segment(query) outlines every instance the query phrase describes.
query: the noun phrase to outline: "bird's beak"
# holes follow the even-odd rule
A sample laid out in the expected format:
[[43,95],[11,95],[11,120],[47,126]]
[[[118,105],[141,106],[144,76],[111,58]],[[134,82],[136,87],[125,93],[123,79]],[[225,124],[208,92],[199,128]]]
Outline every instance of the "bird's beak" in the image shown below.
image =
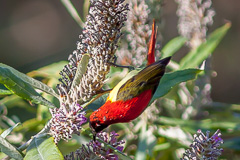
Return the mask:
[[93,139],[95,143],[96,141],[96,133],[93,133]]
[[95,130],[91,124],[90,122],[89,125],[93,135],[93,140],[96,141],[96,134],[97,134]]

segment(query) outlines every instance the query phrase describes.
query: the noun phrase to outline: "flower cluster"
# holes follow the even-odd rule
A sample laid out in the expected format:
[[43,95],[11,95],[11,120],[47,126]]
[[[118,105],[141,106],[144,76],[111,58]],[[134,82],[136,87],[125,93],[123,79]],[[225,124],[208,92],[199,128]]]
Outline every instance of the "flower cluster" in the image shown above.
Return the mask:
[[[131,62],[134,66],[138,66],[141,65],[146,58],[147,48],[147,41],[151,34],[151,29],[150,25],[146,23],[147,21],[148,15],[150,11],[145,1],[144,0],[138,1],[140,0],[132,0],[134,1],[130,1],[129,5],[130,11],[128,15],[128,19],[126,25],[126,29],[129,34],[126,35],[127,41],[129,42],[130,50],[131,53],[129,53],[129,49],[127,53],[125,51],[119,54],[116,54],[119,56],[120,60],[124,58],[126,62]],[[124,53],[126,54],[121,54]]]
[[[118,158],[118,156],[114,154],[114,152],[113,150],[108,148],[109,147],[102,147],[102,143],[98,141],[94,142],[95,141],[91,141],[89,144],[93,149],[94,152],[102,158],[104,158],[110,160],[112,159],[117,160]],[[105,142],[109,144],[115,148],[120,151],[123,151],[123,146],[120,146],[125,143],[123,140],[122,140],[118,142],[116,137],[119,136],[118,134],[113,131],[113,132],[110,133],[109,138],[106,132],[101,132],[97,134],[97,137],[101,139]]]
[[78,104],[74,104],[74,103],[69,107],[71,108],[67,108],[64,104],[59,108],[60,109],[56,108],[50,110],[52,115],[50,133],[54,138],[55,143],[59,143],[57,142],[61,140],[59,139],[63,139],[67,141],[68,139],[72,138],[72,134],[80,134],[79,130],[81,129],[81,125],[87,122],[87,118],[85,116],[86,112],[82,110],[84,109]]
[[[104,146],[104,144],[103,144],[97,140],[96,141],[91,141],[91,142],[85,145],[81,145],[83,146],[75,152],[65,156],[65,160],[76,160],[74,159],[83,160],[97,160],[101,159],[112,160],[118,160],[118,157],[115,153],[114,155],[114,150]],[[109,144],[119,151],[123,151],[123,146],[122,146],[125,142],[122,140],[118,142],[116,137],[119,135],[113,131],[114,132],[111,132],[109,136],[108,136],[106,132],[101,132],[97,134],[97,137],[101,139],[108,144]]]
[[[117,43],[121,35],[120,31],[124,24],[127,15],[128,5],[124,4],[124,0],[91,0],[91,4],[85,25],[85,28],[80,36],[81,41],[77,43],[77,48],[69,57],[69,62],[59,74],[63,77],[60,79],[61,83],[57,86],[60,97],[60,108],[51,110],[52,118],[50,132],[55,138],[55,142],[57,142],[61,139],[67,140],[71,138],[73,134],[78,134],[82,124],[86,122],[85,113],[81,111],[82,109],[78,104],[82,105],[85,102],[89,100],[101,90],[107,75],[110,69],[110,64],[114,59],[114,54],[117,48]],[[89,55],[88,64],[85,60],[82,65],[81,61],[85,55]],[[83,71],[78,71],[84,64],[86,69]]]
[[[118,52],[116,52],[116,53],[118,57],[118,62],[124,65],[129,65],[129,64],[137,67],[141,66],[146,59],[147,52],[148,48],[148,42],[151,35],[151,24],[154,18],[158,18],[159,20],[159,12],[161,3],[157,0],[158,4],[151,1],[139,0],[132,0],[130,1],[129,2],[129,7],[130,11],[129,11],[126,23],[126,37],[125,39],[126,43],[122,43],[122,44]],[[158,16],[153,16],[153,15],[156,11],[158,12]],[[153,3],[155,4],[155,6],[150,9],[149,6],[153,5]]]
[[[117,48],[117,43],[121,35],[120,31],[123,26],[127,16],[128,5],[124,4],[124,0],[91,0],[91,4],[87,20],[85,24],[85,28],[80,36],[81,41],[77,43],[77,48],[69,57],[69,64],[66,65],[61,73],[62,77],[62,83],[57,87],[64,101],[68,101],[73,102],[77,101],[81,103],[80,104],[87,101],[95,95],[102,89],[106,75],[110,71],[110,66],[109,62],[114,62],[114,54]],[[89,54],[90,57],[86,72],[78,82],[76,87],[72,87],[72,83],[77,71],[77,67],[81,59],[84,54]]]
[[181,35],[187,38],[188,38],[190,47],[194,48],[200,44],[204,41],[206,37],[207,27],[213,23],[213,16],[215,15],[215,11],[211,8],[212,2],[211,0],[176,0],[179,5],[177,12],[177,14],[179,17],[178,29],[180,34]]
[[222,153],[223,149],[218,147],[223,143],[223,139],[219,136],[221,136],[220,130],[218,130],[211,136],[213,137],[209,137],[209,131],[206,132],[206,135],[203,134],[201,130],[198,130],[197,134],[194,135],[194,139],[192,144],[190,145],[191,149],[186,150],[186,151],[184,154],[182,159],[180,160],[201,160],[199,159],[206,160],[217,160],[217,159]]
[[[178,4],[177,14],[179,18],[178,25],[178,31],[180,35],[187,38],[187,42],[186,43],[190,50],[193,50],[200,46],[202,43],[206,41],[208,27],[213,24],[213,19],[215,12],[212,7],[212,0],[175,0]],[[203,105],[211,103],[212,101],[210,94],[211,92],[211,76],[212,72],[211,65],[211,57],[208,57],[202,65],[204,68],[206,74],[200,76],[195,82],[194,93],[189,92],[186,86],[186,83],[183,83],[180,85],[184,94],[189,95],[188,101],[188,105],[183,116],[186,118],[199,114],[198,109]]]

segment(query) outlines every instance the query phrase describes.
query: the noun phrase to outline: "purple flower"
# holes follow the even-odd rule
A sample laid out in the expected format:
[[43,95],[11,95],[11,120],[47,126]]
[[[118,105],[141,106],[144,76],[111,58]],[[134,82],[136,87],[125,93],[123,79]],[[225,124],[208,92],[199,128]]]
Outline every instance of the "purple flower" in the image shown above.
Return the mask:
[[67,106],[63,103],[60,108],[55,108],[50,110],[52,115],[52,122],[50,130],[50,133],[54,138],[56,144],[61,139],[67,140],[72,138],[72,134],[80,134],[79,130],[81,129],[81,125],[87,122],[87,118],[84,115],[86,114],[82,107],[78,104],[74,103],[69,107],[65,107]]
[[[93,149],[94,152],[102,158],[109,160],[118,160],[118,156],[113,153],[115,152],[111,149],[107,147],[103,147],[103,144],[100,142],[96,140],[97,141],[91,141],[89,144]],[[123,146],[120,146],[125,143],[123,140],[122,140],[118,142],[116,137],[119,136],[114,130],[113,132],[111,132],[109,136],[108,136],[106,132],[101,132],[97,134],[97,137],[101,139],[105,142],[109,144],[120,151],[123,151]]]
[[221,136],[220,130],[218,130],[211,136],[213,137],[209,137],[209,131],[206,132],[206,135],[203,134],[201,130],[198,130],[197,134],[194,135],[194,139],[192,144],[190,145],[191,149],[185,150],[187,151],[183,154],[183,158],[180,160],[200,160],[198,159],[207,160],[217,160],[218,157],[222,154],[223,150],[222,148],[219,148],[222,143],[223,143],[223,139],[219,136]]
[[[82,147],[75,152],[72,152],[64,157],[65,160],[93,160],[91,159],[98,160],[102,159],[111,160],[117,160],[119,159],[117,155],[116,156],[115,151],[107,147],[102,143],[97,140],[95,141],[91,140],[88,144],[84,145],[82,145]],[[115,148],[120,151],[123,151],[123,146],[121,146],[125,143],[123,140],[119,141],[118,142],[116,137],[119,136],[115,131],[111,132],[109,136],[108,135],[106,132],[101,132],[97,134],[97,137],[101,139],[105,142],[109,144]]]
[[[114,55],[118,45],[117,46],[118,41],[121,36],[121,29],[124,25],[127,16],[128,6],[123,0],[90,0],[91,4],[83,32],[80,36],[81,41],[77,43],[77,48],[69,57],[69,62],[60,73],[61,77],[60,79],[61,83],[57,87],[60,97],[60,101],[61,105],[59,109],[50,109],[52,115],[50,132],[55,139],[56,144],[61,139],[67,140],[71,138],[73,134],[80,134],[81,125],[86,122],[85,113],[80,105],[88,101],[100,91],[101,91],[107,75],[110,70],[110,62],[114,62]],[[86,67],[86,70],[82,73],[81,69],[82,65]],[[89,57],[87,61],[81,61],[85,56]]]

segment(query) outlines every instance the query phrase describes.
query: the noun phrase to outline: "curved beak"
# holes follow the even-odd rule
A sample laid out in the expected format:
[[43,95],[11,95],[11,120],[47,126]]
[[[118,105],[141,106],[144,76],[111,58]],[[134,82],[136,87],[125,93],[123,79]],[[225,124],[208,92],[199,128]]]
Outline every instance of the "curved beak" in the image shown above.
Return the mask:
[[90,122],[89,125],[93,135],[93,140],[96,141],[96,134],[97,134],[95,130],[91,124]]

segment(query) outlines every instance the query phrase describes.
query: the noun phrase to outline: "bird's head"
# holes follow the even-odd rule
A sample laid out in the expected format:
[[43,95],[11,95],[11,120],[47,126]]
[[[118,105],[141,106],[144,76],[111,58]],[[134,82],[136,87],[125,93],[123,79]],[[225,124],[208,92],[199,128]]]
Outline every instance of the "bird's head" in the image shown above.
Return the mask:
[[109,126],[105,124],[101,124],[98,118],[97,117],[93,117],[91,114],[90,118],[90,122],[89,125],[92,131],[93,135],[94,142],[96,139],[96,134],[101,131],[107,127]]

